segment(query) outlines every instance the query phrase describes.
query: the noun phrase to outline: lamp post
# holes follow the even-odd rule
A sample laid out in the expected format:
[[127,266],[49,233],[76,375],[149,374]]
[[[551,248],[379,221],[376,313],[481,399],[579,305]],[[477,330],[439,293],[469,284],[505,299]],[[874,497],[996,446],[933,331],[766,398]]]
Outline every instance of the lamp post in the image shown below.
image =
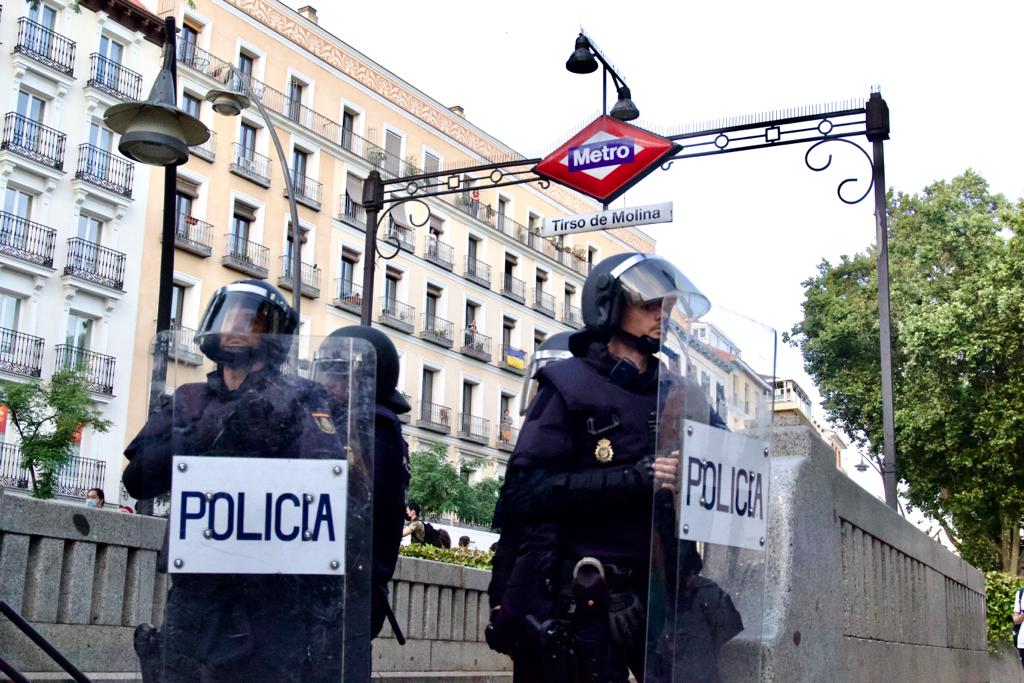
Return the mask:
[[[149,405],[150,412],[157,410],[166,383],[172,291],[176,213],[177,166],[189,160],[189,146],[201,144],[209,139],[210,131],[201,121],[180,109],[176,103],[176,30],[174,17],[167,17],[165,21],[163,62],[148,99],[139,103],[122,103],[108,108],[104,114],[104,121],[108,128],[120,134],[119,151],[125,156],[142,164],[165,167],[160,268],[159,274],[156,337]],[[152,501],[139,501],[139,513],[152,513]]]
[[298,316],[301,309],[301,232],[299,223],[294,180],[290,173],[284,151],[275,127],[260,98],[254,95],[248,83],[246,74],[238,72],[234,66],[230,66],[225,78],[225,86],[239,85],[240,91],[226,89],[209,91],[204,99],[210,102],[215,112],[227,116],[237,116],[254,102],[268,130],[277,154],[284,176],[287,196],[289,203],[292,238],[292,261],[291,265],[293,288],[292,306]]
[[602,89],[602,113],[609,114],[607,110],[607,81],[609,74],[615,85],[618,98],[610,113],[612,117],[622,121],[630,121],[639,118],[639,112],[632,100],[630,89],[589,37],[581,30],[576,40],[574,50],[566,63],[566,69],[572,73],[581,74],[593,73],[597,69],[599,61],[603,68]]

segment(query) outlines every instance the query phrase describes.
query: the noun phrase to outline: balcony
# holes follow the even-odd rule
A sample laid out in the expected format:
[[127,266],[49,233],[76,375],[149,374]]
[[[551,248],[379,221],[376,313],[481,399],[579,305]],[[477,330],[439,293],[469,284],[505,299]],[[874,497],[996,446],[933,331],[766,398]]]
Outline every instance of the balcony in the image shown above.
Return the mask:
[[196,331],[192,329],[175,325],[172,320],[172,325],[168,333],[169,346],[168,351],[169,358],[185,365],[197,367],[203,364],[204,356],[199,346],[195,341]]
[[271,187],[270,172],[271,161],[269,157],[257,153],[251,148],[246,147],[236,142],[233,146],[233,160],[228,169],[234,174],[247,179],[265,188]]
[[142,75],[127,68],[116,62],[106,58],[96,52],[90,55],[91,62],[90,71],[90,77],[86,85],[106,93],[118,99],[129,102],[139,100],[141,91]]
[[116,290],[123,291],[123,281],[126,255],[80,238],[73,238],[68,240],[68,253],[67,264],[64,270],[64,275],[71,276]]
[[435,235],[429,234],[425,239],[424,259],[449,271],[453,271],[454,259],[454,250],[452,246],[443,242],[439,241]]
[[450,421],[451,411],[449,407],[442,405],[421,401],[420,408],[416,422],[416,426],[420,428],[440,433],[448,434],[451,432]]
[[57,170],[63,170],[66,134],[13,112],[6,113],[2,143],[0,141],[0,149],[10,151]]
[[490,265],[484,262],[470,257],[466,257],[464,273],[463,274],[466,279],[476,283],[486,289],[490,289],[491,270]]
[[79,148],[78,166],[75,177],[127,198],[131,198],[134,168],[134,164],[122,157],[114,155],[107,151],[89,144],[81,144]]
[[366,225],[366,212],[362,205],[353,200],[347,191],[345,194],[339,196],[339,209],[337,219],[360,230],[365,231]]
[[492,227],[495,227],[495,211],[489,206],[483,205],[478,197],[474,197],[474,192],[466,192],[459,194],[444,195],[443,198],[450,204],[454,206],[462,212]]
[[419,336],[421,338],[449,349],[453,347],[454,341],[454,326],[452,322],[440,318],[436,316],[425,313],[422,316],[422,327]]
[[[319,211],[321,207],[322,189],[322,184],[309,176],[293,174],[293,183],[296,202],[314,210]],[[284,194],[287,196],[287,189]]]
[[464,413],[459,413],[459,426],[458,437],[467,440],[483,445],[487,444],[489,436],[489,421],[483,418]]
[[85,386],[91,391],[109,396],[113,396],[113,382],[116,362],[116,358],[69,345],[57,345],[56,350],[56,369],[74,369],[82,373]]
[[45,344],[45,339],[21,333],[15,330],[0,327],[0,371],[24,376],[37,378],[41,376],[42,360]]
[[563,311],[561,321],[566,324],[576,329],[583,328],[582,309],[566,304],[563,307]]
[[251,276],[260,279],[265,279],[268,274],[269,249],[261,245],[234,234],[227,234],[227,250],[222,262],[225,267]]
[[528,246],[529,240],[529,231],[527,227],[521,224],[504,214],[498,213],[495,219],[495,226],[497,230],[510,237],[522,244]]
[[331,302],[332,306],[355,314],[360,315],[362,311],[362,298],[361,287],[348,280],[341,278],[335,279],[334,296]]
[[213,228],[211,224],[186,214],[178,214],[175,229],[175,246],[185,251],[205,258],[212,255]]
[[392,243],[396,243],[400,249],[410,252],[414,252],[414,231],[410,228],[401,225],[396,222],[389,215],[389,223],[388,228],[385,234],[385,238]]
[[56,231],[41,224],[36,223],[9,213],[0,211],[0,254],[8,255],[26,262],[50,268],[53,264],[53,254],[56,235]]
[[[105,473],[106,463],[100,460],[74,456],[57,473],[57,495],[80,499],[92,488],[102,488],[105,483]],[[15,444],[0,444],[0,486],[26,490],[31,489],[31,475],[28,469],[21,466],[21,456],[20,447]]]
[[414,332],[415,314],[415,309],[409,305],[387,297],[380,298],[381,310],[379,321],[383,324],[393,328],[410,334]]
[[271,106],[275,105],[275,100],[281,99],[281,107],[280,112],[289,119],[310,131],[325,139],[338,143],[343,136],[341,125],[333,120],[295,100],[290,99],[278,91],[274,90],[267,88],[263,97],[263,101],[270,101]]
[[521,376],[525,375],[528,355],[525,350],[506,345],[502,345],[501,350],[501,356],[498,363],[499,367]]
[[[301,294],[309,298],[315,299],[320,297],[320,285],[321,269],[314,265],[303,262],[300,264],[301,288]],[[280,259],[282,272],[278,279],[278,287],[290,290],[294,290],[293,264],[291,255],[282,255]]]
[[192,146],[189,148],[192,155],[212,163],[215,161],[216,137],[216,132],[211,130],[210,135],[207,141],[199,145]]
[[555,301],[554,296],[543,291],[540,287],[536,287],[533,293],[532,308],[537,311],[552,318],[555,318]]
[[465,328],[463,334],[463,346],[459,349],[462,354],[482,361],[486,363],[491,361],[491,338],[476,331],[471,328]]
[[18,19],[18,36],[14,50],[14,54],[23,54],[48,67],[68,77],[73,77],[75,52],[76,46],[75,42],[64,36],[46,28],[26,17]]
[[525,282],[516,278],[510,274],[504,272],[503,276],[501,294],[507,298],[517,301],[518,303],[525,304]]
[[496,441],[496,448],[500,450],[509,452],[513,451],[518,438],[519,429],[507,424],[502,424],[499,431]]

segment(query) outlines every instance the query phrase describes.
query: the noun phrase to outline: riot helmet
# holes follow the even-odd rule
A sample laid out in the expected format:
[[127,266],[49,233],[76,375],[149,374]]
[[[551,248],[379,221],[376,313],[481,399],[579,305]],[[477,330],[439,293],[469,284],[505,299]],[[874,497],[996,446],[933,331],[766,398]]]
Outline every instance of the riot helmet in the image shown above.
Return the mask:
[[313,380],[330,386],[333,376],[348,376],[348,348],[343,340],[348,339],[359,339],[367,341],[374,349],[376,357],[376,402],[389,408],[397,414],[407,413],[412,409],[407,400],[397,389],[399,374],[399,357],[396,347],[386,334],[377,329],[362,325],[353,325],[335,330],[325,338],[313,359]]
[[260,280],[245,280],[234,282],[215,291],[208,304],[194,339],[206,356],[218,363],[233,367],[242,367],[261,360],[274,367],[281,365],[285,360],[291,347],[292,338],[298,327],[298,315],[278,289]]
[[[686,318],[693,319],[703,316],[710,308],[710,302],[683,273],[667,260],[654,254],[636,253],[615,254],[597,264],[585,281],[582,294],[582,314],[585,328],[571,337],[570,348],[574,355],[584,355],[591,341],[607,341],[616,333],[623,334],[619,324],[626,304],[641,306],[653,302],[666,300]],[[657,340],[645,336],[632,339],[639,349],[646,353],[656,353],[661,346]]]
[[572,332],[560,332],[546,338],[533,354],[525,378],[520,403],[520,415],[525,416],[532,401],[537,392],[538,383],[537,378],[540,370],[547,365],[555,361],[571,357],[569,345]]

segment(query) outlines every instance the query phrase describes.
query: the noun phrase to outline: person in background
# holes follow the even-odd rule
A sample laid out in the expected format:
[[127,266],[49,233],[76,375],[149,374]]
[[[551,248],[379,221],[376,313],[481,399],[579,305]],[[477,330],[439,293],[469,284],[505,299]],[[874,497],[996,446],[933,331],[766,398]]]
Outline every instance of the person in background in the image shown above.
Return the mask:
[[420,520],[421,508],[417,502],[413,501],[408,501],[406,508],[406,514],[407,524],[402,533],[402,537],[411,536],[411,542],[421,544],[425,543],[426,529],[424,523]]
[[469,549],[471,544],[471,540],[468,535],[464,535],[459,538],[458,547],[460,548]]
[[103,489],[99,488],[91,488],[87,493],[85,497],[85,504],[90,507],[103,508],[105,504],[105,497]]

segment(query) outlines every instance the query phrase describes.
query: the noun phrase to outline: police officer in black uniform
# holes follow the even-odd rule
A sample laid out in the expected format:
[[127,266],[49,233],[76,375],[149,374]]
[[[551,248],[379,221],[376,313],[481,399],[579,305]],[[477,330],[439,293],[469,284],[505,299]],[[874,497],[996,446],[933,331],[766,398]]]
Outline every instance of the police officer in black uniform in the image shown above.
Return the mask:
[[374,350],[376,357],[376,385],[374,415],[373,504],[373,573],[371,591],[371,636],[377,637],[387,616],[397,639],[401,642],[404,638],[388,603],[388,585],[395,571],[405,520],[405,498],[410,479],[408,445],[402,434],[402,423],[398,416],[411,410],[409,403],[397,389],[399,374],[399,357],[393,342],[381,331],[368,326],[354,325],[338,329],[325,338],[314,358],[313,378],[327,389],[331,401],[333,418],[337,425],[345,419],[344,411],[349,402],[347,379],[351,377],[345,360],[348,356],[345,340],[354,339],[365,340]]
[[[217,364],[204,382],[182,385],[160,411],[154,413],[124,452],[130,462],[122,477],[127,490],[135,498],[152,498],[171,490],[172,459],[175,454],[285,458],[343,458],[342,444],[330,419],[326,393],[311,381],[280,373],[298,325],[298,316],[278,290],[258,280],[239,281],[216,290],[194,337],[203,353]],[[175,574],[167,600],[164,625],[156,642],[162,651],[147,654],[159,662],[162,683],[281,681],[341,681],[342,627],[341,578],[326,576],[197,574]]]
[[[642,681],[645,646],[646,604],[651,538],[652,497],[657,479],[661,487],[675,484],[676,460],[654,457],[653,435],[658,413],[659,382],[683,383],[682,379],[661,369],[654,354],[659,351],[664,311],[676,305],[695,318],[707,310],[707,299],[667,260],[650,254],[620,254],[597,264],[584,285],[582,306],[585,328],[570,338],[572,358],[552,363],[540,370],[538,392],[528,408],[495,513],[495,525],[502,530],[489,592],[492,618],[485,634],[492,648],[513,656],[515,682],[627,681],[630,670]],[[686,418],[722,424],[700,392],[686,391]],[[497,566],[510,555],[516,557],[510,568]]]

